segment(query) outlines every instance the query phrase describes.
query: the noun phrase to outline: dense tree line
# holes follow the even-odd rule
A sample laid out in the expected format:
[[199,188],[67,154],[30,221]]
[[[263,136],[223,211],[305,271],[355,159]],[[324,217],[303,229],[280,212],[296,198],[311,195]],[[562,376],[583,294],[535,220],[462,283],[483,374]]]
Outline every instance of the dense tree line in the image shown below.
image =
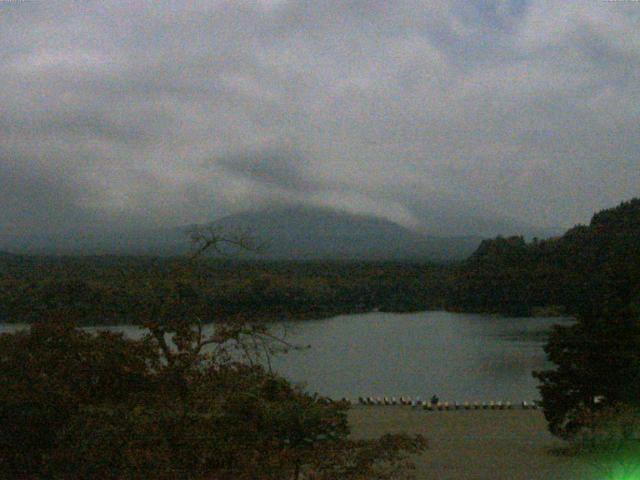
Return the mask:
[[588,226],[577,226],[558,238],[526,243],[522,237],[499,238],[484,241],[473,255],[456,269],[450,281],[447,302],[453,308],[475,311],[484,311],[523,315],[529,315],[540,307],[556,306],[568,314],[576,315],[604,308],[615,310],[625,307],[640,295],[640,199],[633,199],[618,206],[595,214]]
[[[221,319],[242,315],[271,320],[317,318],[338,314],[362,312],[377,309],[384,311],[409,311],[442,308],[445,300],[447,266],[395,263],[325,262],[266,262],[205,259],[196,268],[190,279],[206,301],[209,313]],[[63,310],[82,324],[119,323],[139,323],[140,299],[148,295],[161,296],[171,280],[168,266],[176,259],[135,257],[44,257],[12,256],[0,260],[0,317],[6,321],[21,322],[36,321],[54,310]]]
[[[544,311],[574,315],[598,305],[623,306],[638,296],[640,270],[640,199],[634,199],[615,208],[596,213],[589,226],[576,226],[559,238],[526,242],[523,237],[498,238],[484,241],[470,258],[458,265],[443,265],[391,262],[283,262],[238,261],[214,259],[203,260],[192,279],[206,298],[209,310],[221,318],[231,318],[236,315],[253,315],[276,320],[313,318],[378,309],[384,311],[412,311],[442,308],[453,310],[529,315]],[[5,255],[0,257],[0,317],[6,321],[33,321],[55,308],[73,313],[81,323],[137,323],[138,299],[146,293],[160,295],[173,259],[145,257],[36,257]]]
[[587,454],[605,470],[615,463],[629,471],[638,471],[640,452],[640,198],[594,214],[589,225],[574,227],[558,238],[527,243],[522,237],[499,238],[484,241],[471,257],[455,268],[450,281],[447,299],[449,307],[465,310],[505,313],[515,315],[529,315],[543,309],[572,316],[577,321],[571,326],[555,326],[544,348],[553,368],[532,373],[540,382],[541,403],[550,432],[570,442],[570,451]]

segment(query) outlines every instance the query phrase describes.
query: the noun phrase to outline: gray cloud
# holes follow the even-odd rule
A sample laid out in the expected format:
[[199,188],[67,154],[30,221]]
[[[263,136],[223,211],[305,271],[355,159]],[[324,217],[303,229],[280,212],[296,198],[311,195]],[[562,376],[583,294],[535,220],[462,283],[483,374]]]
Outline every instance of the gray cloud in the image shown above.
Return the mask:
[[42,233],[56,233],[72,226],[79,222],[94,224],[92,212],[85,207],[85,202],[93,193],[77,184],[62,171],[55,171],[48,167],[45,159],[39,159],[38,164],[32,164],[33,159],[24,157],[2,150],[0,154],[0,178],[4,179],[0,192],[0,203],[2,207],[2,217],[0,221],[0,228],[4,235],[17,236],[25,234],[35,227]]
[[311,193],[318,190],[319,186],[308,179],[301,167],[304,158],[294,153],[285,151],[271,150],[273,151],[249,152],[238,155],[231,155],[220,158],[216,163],[224,168],[228,172],[274,189],[301,194]]
[[0,6],[0,137],[3,150],[0,160],[0,227],[37,234],[56,229],[83,229],[87,224],[156,226],[192,223],[271,202],[307,203],[382,215],[405,224],[446,234],[446,218],[471,212],[476,217],[509,217],[540,226],[567,226],[587,221],[592,212],[640,193],[640,145],[635,131],[640,108],[640,31],[640,7],[630,2],[573,3],[538,0],[429,2],[424,0],[383,1],[223,0],[196,4],[105,2],[6,2]]

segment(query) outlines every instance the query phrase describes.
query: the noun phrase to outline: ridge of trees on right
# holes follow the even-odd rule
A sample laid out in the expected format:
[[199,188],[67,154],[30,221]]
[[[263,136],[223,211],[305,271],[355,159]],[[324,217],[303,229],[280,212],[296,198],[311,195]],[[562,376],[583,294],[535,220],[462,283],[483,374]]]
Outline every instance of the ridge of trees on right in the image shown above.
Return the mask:
[[640,199],[636,198],[613,208],[596,213],[588,226],[576,226],[561,237],[528,243],[521,237],[499,238],[484,241],[468,260],[456,268],[447,302],[462,310],[499,312],[515,315],[534,315],[539,307],[546,307],[548,312],[575,317],[576,322],[570,326],[556,326],[550,335],[544,351],[554,368],[532,373],[540,382],[541,403],[551,433],[570,441],[570,450],[595,454],[600,464],[620,464],[629,468],[637,468],[640,455]]
[[616,207],[596,213],[588,226],[575,226],[561,237],[527,243],[523,237],[498,238],[484,241],[470,258],[456,268],[450,281],[447,303],[453,309],[478,312],[494,312],[515,315],[533,315],[539,307],[555,307],[556,312],[572,315],[593,315],[597,312],[613,312],[622,310],[640,297],[640,198],[635,198]]

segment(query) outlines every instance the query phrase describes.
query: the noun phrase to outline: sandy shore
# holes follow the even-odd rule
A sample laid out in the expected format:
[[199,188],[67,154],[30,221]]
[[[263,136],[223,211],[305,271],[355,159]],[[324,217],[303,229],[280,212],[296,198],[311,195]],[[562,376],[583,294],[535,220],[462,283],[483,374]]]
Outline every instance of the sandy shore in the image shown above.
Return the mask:
[[588,464],[575,459],[550,454],[548,450],[565,444],[548,433],[545,420],[540,411],[519,409],[499,411],[485,410],[431,412],[404,406],[355,406],[350,410],[349,417],[354,437],[362,438],[375,437],[387,433],[421,433],[429,440],[429,449],[415,459],[417,479],[458,480],[494,480],[498,479],[519,480],[545,479],[576,480],[601,479]]

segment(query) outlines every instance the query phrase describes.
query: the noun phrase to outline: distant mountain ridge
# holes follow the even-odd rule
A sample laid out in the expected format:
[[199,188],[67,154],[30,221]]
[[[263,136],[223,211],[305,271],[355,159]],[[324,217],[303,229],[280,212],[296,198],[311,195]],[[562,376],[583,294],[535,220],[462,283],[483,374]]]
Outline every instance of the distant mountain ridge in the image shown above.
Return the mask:
[[[307,260],[426,261],[445,262],[461,260],[471,255],[486,235],[450,235],[447,231],[459,231],[464,225],[475,225],[473,231],[511,232],[516,224],[509,224],[502,218],[469,224],[469,218],[454,215],[446,205],[442,205],[442,212],[438,211],[438,203],[424,208],[419,227],[415,231],[385,218],[371,215],[356,214],[324,207],[300,205],[272,206],[226,216],[209,223],[226,232],[247,231],[267,247],[262,256],[240,253],[241,258],[257,258],[287,260]],[[190,248],[188,232],[193,225],[150,229],[108,230],[104,227],[102,231],[92,230],[60,233],[55,235],[39,235],[6,237],[0,230],[0,248],[16,253],[87,255],[102,254],[168,256],[186,254]],[[533,231],[530,227],[523,235],[530,236]]]
[[319,259],[400,260],[430,260],[441,261],[462,259],[471,254],[483,239],[479,237],[436,237],[423,235],[384,218],[366,215],[359,215],[325,208],[293,206],[250,211],[228,216],[212,223],[223,231],[250,231],[260,240],[267,244],[265,258],[308,260]]
[[[320,259],[382,261],[449,261],[460,260],[469,256],[481,242],[482,238],[478,236],[443,237],[426,235],[409,229],[385,218],[368,215],[359,215],[321,207],[295,206],[284,206],[243,212],[221,218],[209,224],[225,232],[248,231],[260,243],[264,243],[267,247],[262,255],[240,253],[241,258],[258,258],[284,260],[316,260]],[[187,253],[191,247],[188,235],[189,230],[199,225],[187,225],[179,227],[121,232],[88,233],[81,235],[67,235],[32,237],[4,240],[0,246],[11,246],[11,250],[17,253],[59,254],[79,254],[83,255],[104,254],[147,255],[167,256]]]

